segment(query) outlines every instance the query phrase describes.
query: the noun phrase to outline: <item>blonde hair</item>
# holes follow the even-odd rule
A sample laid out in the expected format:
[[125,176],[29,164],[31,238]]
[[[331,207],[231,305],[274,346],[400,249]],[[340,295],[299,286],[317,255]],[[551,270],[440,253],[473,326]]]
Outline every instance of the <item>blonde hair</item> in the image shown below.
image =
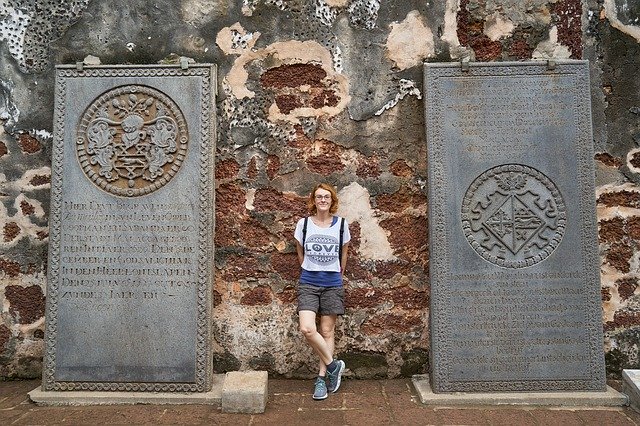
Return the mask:
[[315,194],[318,189],[323,189],[330,192],[332,201],[329,211],[331,214],[335,214],[337,211],[339,202],[335,188],[331,185],[326,183],[320,183],[315,186],[311,192],[308,199],[307,205],[309,212],[314,216],[317,212],[317,208],[315,204]]

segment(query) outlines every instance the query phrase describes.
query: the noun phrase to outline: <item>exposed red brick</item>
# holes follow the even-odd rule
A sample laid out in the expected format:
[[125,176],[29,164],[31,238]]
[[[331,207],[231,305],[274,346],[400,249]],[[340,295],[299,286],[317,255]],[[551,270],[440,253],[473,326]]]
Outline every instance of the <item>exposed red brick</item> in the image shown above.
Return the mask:
[[377,209],[387,212],[396,213],[400,213],[409,208],[415,208],[417,209],[426,205],[427,199],[425,195],[418,192],[414,192],[406,186],[403,186],[396,192],[392,194],[383,194],[376,196],[375,200]]
[[620,311],[615,313],[613,321],[609,321],[605,323],[604,327],[605,331],[611,331],[620,328],[628,328],[640,325],[640,312],[636,311]]
[[367,178],[380,177],[381,171],[379,165],[378,159],[374,157],[370,157],[361,162],[356,170],[356,175],[360,177]]
[[390,166],[390,170],[393,175],[403,177],[408,177],[413,175],[413,170],[407,164],[404,160],[395,160]]
[[390,294],[389,295],[395,306],[408,310],[425,310],[429,305],[429,293],[422,291],[417,291],[408,287],[401,287],[399,288],[394,288],[389,290]]
[[23,199],[20,204],[20,207],[23,215],[27,216],[33,214],[35,211],[35,207]]
[[286,144],[289,146],[295,148],[301,149],[308,148],[312,144],[312,140],[307,137],[304,132],[303,128],[299,125],[295,125],[295,137]]
[[609,301],[611,300],[611,296],[610,289],[608,288],[602,288],[601,291],[601,300],[604,302]]
[[4,142],[0,141],[0,158],[7,154],[8,152],[8,150],[6,145]]
[[46,231],[39,230],[41,231],[37,231],[36,234],[37,238],[42,241],[42,240],[46,239],[49,235],[50,234]]
[[287,286],[281,292],[276,294],[277,298],[284,304],[291,304],[296,302],[297,300],[297,291],[296,287],[291,286]]
[[407,310],[423,310],[428,307],[429,303],[428,293],[420,292],[407,287],[384,289],[370,287],[366,288],[357,288],[349,289],[346,299],[346,307],[373,308],[389,301],[393,302],[395,306]]
[[524,40],[520,38],[516,39],[515,38],[509,46],[508,55],[516,58],[520,60],[531,59],[532,55],[534,49]]
[[336,106],[339,102],[339,98],[333,90],[322,90],[321,92],[312,98],[310,104],[313,108],[317,109],[321,108],[325,106]]
[[271,181],[272,180],[277,176],[277,174],[279,171],[281,163],[279,157],[275,155],[269,155],[267,158],[267,164],[266,169],[267,175]]
[[631,158],[629,161],[630,164],[634,167],[639,168],[640,166],[640,154],[639,152],[635,152],[631,157]]
[[474,51],[476,55],[476,60],[481,61],[492,61],[499,58],[502,52],[502,44],[498,41],[493,41],[486,36],[487,35],[482,34],[477,36],[470,41],[470,46]]
[[419,253],[424,252],[428,244],[427,234],[428,226],[426,217],[401,216],[382,221],[380,225],[390,232],[389,241],[396,255],[406,260],[416,260],[420,257]]
[[458,11],[456,16],[457,20],[457,33],[458,39],[461,45],[466,45],[469,43],[472,36],[477,34],[482,31],[482,27],[478,28],[478,26],[482,24],[477,21],[475,27],[471,21],[471,16],[469,12],[468,7],[469,0],[460,0]]
[[226,257],[225,265],[221,273],[225,280],[230,281],[239,281],[250,277],[259,278],[265,276],[265,271],[261,269],[258,260],[253,253],[248,253],[236,254],[231,254]]
[[260,80],[263,87],[281,88],[288,87],[295,88],[304,85],[308,85],[311,87],[322,87],[322,80],[327,76],[326,72],[320,65],[312,64],[290,64],[272,68],[267,71],[261,76]]
[[412,269],[416,262],[411,262],[400,260],[395,261],[380,261],[376,262],[376,276],[381,279],[389,279],[393,278],[397,274],[407,276],[412,274]]
[[240,165],[236,161],[232,159],[227,159],[229,160],[224,160],[216,164],[215,177],[217,179],[228,179],[237,178],[240,169]]
[[246,212],[245,202],[246,203],[245,191],[235,184],[227,183],[229,184],[223,184],[218,187],[216,191],[216,210],[222,211],[226,214],[236,213],[240,214]]
[[594,159],[608,166],[616,167],[620,167],[623,163],[623,162],[620,158],[614,157],[611,155],[607,153],[598,153],[594,155]]
[[7,344],[12,335],[11,331],[4,324],[0,324],[0,355],[1,355]]
[[247,166],[247,177],[250,179],[255,179],[257,175],[258,171],[256,161],[256,157],[252,157]]
[[636,241],[640,241],[640,216],[634,216],[627,219],[627,223],[626,230],[629,237],[630,238]]
[[20,271],[20,264],[16,262],[0,258],[0,270],[2,271],[10,277],[16,277],[19,275]]
[[6,223],[3,229],[4,239],[5,242],[9,242],[15,239],[20,233],[20,227],[14,222],[10,222]]
[[603,220],[599,222],[599,237],[601,242],[612,242],[621,241],[625,235],[624,224],[624,219],[617,217],[607,220]]
[[308,158],[306,162],[307,167],[311,171],[322,175],[327,176],[335,172],[339,172],[345,169],[345,165],[341,161],[341,159],[337,156],[324,154],[326,155],[320,155]]
[[274,270],[284,279],[294,281],[298,280],[300,275],[300,265],[296,253],[274,253],[271,257],[271,264]]
[[351,237],[349,244],[349,253],[355,253],[359,249],[361,240],[361,228],[359,222],[352,222],[348,224]]
[[264,286],[259,286],[254,289],[247,291],[243,296],[239,302],[243,305],[253,306],[262,305],[267,305],[271,303],[273,298],[271,289]]
[[23,153],[30,154],[38,152],[41,150],[42,146],[39,141],[35,138],[27,134],[20,134],[18,137],[18,141],[20,146]]
[[371,272],[363,267],[360,257],[358,256],[356,252],[350,249],[349,252],[350,253],[347,259],[347,266],[345,270],[345,276],[352,280],[369,282],[374,278]]
[[235,218],[216,208],[215,219],[216,222],[215,227],[215,237],[214,239],[216,247],[234,246],[238,244],[240,238],[235,221]]
[[239,233],[244,244],[248,247],[263,247],[269,245],[271,241],[271,232],[259,222],[253,219],[249,218],[246,220],[239,224]]
[[345,306],[348,308],[374,308],[387,301],[388,293],[384,290],[371,287],[365,288],[351,288],[346,292],[345,299]]
[[630,271],[630,261],[633,255],[633,250],[628,244],[622,243],[613,243],[609,249],[606,254],[606,261],[612,266],[622,272],[627,273]]
[[213,290],[212,295],[213,303],[213,307],[215,307],[219,306],[222,302],[222,297],[221,295],[217,290]]
[[502,44],[498,41],[492,41],[483,33],[484,23],[472,17],[468,9],[469,0],[461,0],[459,10],[457,16],[457,30],[459,41],[462,46],[470,46],[474,51],[476,55],[476,60],[481,61],[491,61],[499,58],[502,52]]
[[600,195],[597,200],[597,203],[609,207],[613,207],[618,206],[623,207],[640,208],[640,193],[631,191],[624,191],[604,193]]
[[30,181],[31,186],[40,186],[45,185],[51,183],[51,177],[48,175],[34,175]]
[[550,11],[554,16],[554,21],[558,31],[558,42],[570,48],[572,59],[582,59],[582,0],[560,0],[556,2],[549,3]]
[[404,333],[414,331],[424,326],[420,317],[419,316],[409,315],[388,314],[384,315],[375,316],[365,322],[361,328],[364,334],[371,335],[383,334],[391,332],[394,333]]
[[302,107],[304,105],[301,101],[297,96],[288,94],[280,95],[275,97],[275,101],[278,108],[282,114],[288,114],[294,109]]
[[300,197],[293,195],[283,194],[272,188],[265,188],[256,191],[253,204],[257,212],[265,212],[284,211],[300,217],[304,216],[307,212],[306,201],[306,197]]
[[40,287],[36,286],[23,287],[17,286],[7,286],[5,290],[5,296],[9,303],[9,311],[16,321],[21,324],[30,324],[44,316],[45,310],[45,298]]
[[331,141],[321,140],[320,151],[308,157],[306,162],[307,168],[311,171],[322,175],[327,176],[333,173],[342,171],[345,167],[340,157],[343,151],[341,147]]
[[635,291],[638,286],[638,278],[623,278],[616,281],[616,284],[618,289],[618,293],[622,300],[626,300],[632,296],[633,296]]

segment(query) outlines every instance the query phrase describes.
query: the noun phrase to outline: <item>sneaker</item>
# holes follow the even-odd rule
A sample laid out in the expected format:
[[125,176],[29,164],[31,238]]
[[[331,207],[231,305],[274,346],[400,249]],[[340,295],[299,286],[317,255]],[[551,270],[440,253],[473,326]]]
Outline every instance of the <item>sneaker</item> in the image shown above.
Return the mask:
[[337,367],[335,368],[333,372],[327,371],[328,384],[327,385],[328,391],[333,393],[337,392],[340,386],[341,382],[341,377],[345,369],[345,365],[344,361],[340,360],[336,360]]
[[328,395],[327,391],[327,387],[324,378],[320,377],[317,377],[316,381],[315,381],[313,397],[314,400],[321,400],[326,399]]

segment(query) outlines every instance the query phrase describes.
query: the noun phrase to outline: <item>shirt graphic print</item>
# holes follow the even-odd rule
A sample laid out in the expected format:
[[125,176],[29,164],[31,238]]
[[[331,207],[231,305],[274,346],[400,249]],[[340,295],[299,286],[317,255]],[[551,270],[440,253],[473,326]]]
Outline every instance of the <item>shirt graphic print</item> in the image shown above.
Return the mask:
[[[339,247],[340,217],[330,228],[322,228],[315,225],[310,218],[307,223],[307,233],[306,240],[303,247],[305,256],[303,261],[302,268],[308,271],[331,271],[340,272]],[[297,224],[295,232],[295,237],[298,242],[302,244],[302,238],[304,223],[304,219],[300,219]],[[350,234],[346,220],[343,232],[343,245],[350,241]]]

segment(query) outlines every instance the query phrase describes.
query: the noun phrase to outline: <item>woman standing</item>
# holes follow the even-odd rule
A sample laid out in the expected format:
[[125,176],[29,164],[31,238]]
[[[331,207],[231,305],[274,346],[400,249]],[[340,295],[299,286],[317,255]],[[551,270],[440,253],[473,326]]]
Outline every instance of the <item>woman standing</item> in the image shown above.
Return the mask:
[[[333,186],[322,183],[315,186],[309,197],[308,206],[311,216],[299,220],[296,227],[295,235],[298,259],[302,269],[298,289],[299,328],[308,343],[318,355],[320,359],[318,378],[316,378],[313,399],[320,400],[325,399],[329,392],[335,393],[340,386],[345,364],[343,360],[333,360],[333,354],[335,343],[335,327],[338,315],[344,315],[344,291],[342,278],[346,265],[348,244],[350,240],[348,225],[344,219],[334,215],[338,208],[338,198]],[[319,316],[319,329],[316,324],[316,316]]]

